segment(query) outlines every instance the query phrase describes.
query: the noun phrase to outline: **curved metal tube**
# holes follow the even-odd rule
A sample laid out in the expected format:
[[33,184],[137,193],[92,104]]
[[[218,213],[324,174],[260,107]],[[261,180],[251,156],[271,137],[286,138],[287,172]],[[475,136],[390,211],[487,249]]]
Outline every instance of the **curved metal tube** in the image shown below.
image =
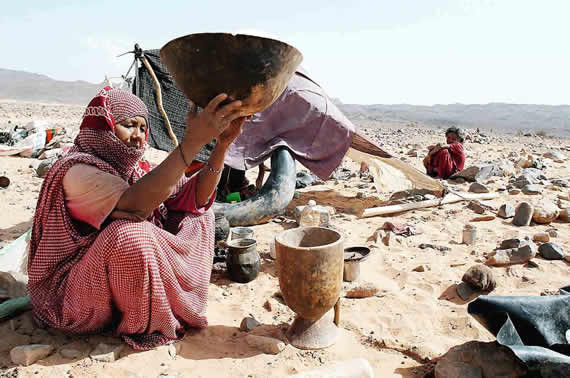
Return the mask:
[[271,172],[266,182],[257,195],[245,201],[234,204],[230,204],[217,202],[213,204],[213,209],[216,214],[224,214],[232,227],[237,226],[250,226],[263,223],[276,216],[282,214],[284,210],[292,200],[295,192],[296,175],[295,162],[291,153],[286,147],[280,147],[273,152],[271,159]]

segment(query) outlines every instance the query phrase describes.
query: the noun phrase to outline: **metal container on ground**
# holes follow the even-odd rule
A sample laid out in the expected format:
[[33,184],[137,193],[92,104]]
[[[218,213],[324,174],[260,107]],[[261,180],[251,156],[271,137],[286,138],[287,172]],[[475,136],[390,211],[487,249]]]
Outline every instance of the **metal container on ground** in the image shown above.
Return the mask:
[[226,245],[228,250],[226,261],[227,270],[230,277],[233,281],[240,283],[246,283],[255,279],[260,271],[260,256],[256,249],[257,245],[256,241],[252,239],[238,239],[229,241]]

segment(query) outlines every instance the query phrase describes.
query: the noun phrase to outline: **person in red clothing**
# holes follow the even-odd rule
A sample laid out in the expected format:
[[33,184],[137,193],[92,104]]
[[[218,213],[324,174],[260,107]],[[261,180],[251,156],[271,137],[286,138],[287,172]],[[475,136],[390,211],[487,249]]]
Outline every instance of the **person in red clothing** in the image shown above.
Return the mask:
[[455,173],[462,170],[464,166],[466,158],[464,152],[463,144],[464,140],[460,129],[455,127],[451,127],[446,130],[446,144],[439,144],[428,147],[429,151],[423,162],[426,169],[427,174],[432,177],[446,179]]

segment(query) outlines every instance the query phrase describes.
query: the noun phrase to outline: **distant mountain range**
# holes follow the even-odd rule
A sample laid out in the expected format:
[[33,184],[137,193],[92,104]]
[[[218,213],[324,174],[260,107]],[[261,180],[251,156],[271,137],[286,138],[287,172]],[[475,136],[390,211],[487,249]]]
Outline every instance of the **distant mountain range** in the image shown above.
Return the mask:
[[94,84],[83,81],[75,81],[71,82],[55,80],[43,75],[21,71],[4,69],[0,68],[0,100],[4,99],[35,102],[58,103],[88,105],[88,103],[102,86],[102,84]]
[[[427,106],[405,105],[367,105],[343,104],[339,99],[333,99],[337,106],[356,124],[363,127],[380,127],[384,125],[409,125],[446,126],[455,125],[465,127],[476,127],[509,133],[542,131],[549,135],[565,136],[570,137],[570,105],[562,105],[558,106],[494,103],[479,105],[456,104]],[[55,80],[43,75],[14,70],[0,69],[0,99],[39,102],[77,104],[87,104],[102,85],[79,81],[68,82]]]

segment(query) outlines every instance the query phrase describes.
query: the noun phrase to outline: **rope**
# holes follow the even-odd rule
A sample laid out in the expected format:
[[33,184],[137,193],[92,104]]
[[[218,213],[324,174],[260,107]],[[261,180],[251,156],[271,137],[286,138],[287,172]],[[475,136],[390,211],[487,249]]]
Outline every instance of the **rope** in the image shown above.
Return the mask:
[[141,55],[140,59],[143,63],[145,67],[149,72],[152,78],[155,85],[156,92],[157,98],[157,105],[165,121],[167,128],[168,133],[173,143],[175,148],[179,145],[178,140],[172,129],[169,119],[167,115],[163,106],[162,99],[162,93],[160,84],[152,68],[145,57]]

